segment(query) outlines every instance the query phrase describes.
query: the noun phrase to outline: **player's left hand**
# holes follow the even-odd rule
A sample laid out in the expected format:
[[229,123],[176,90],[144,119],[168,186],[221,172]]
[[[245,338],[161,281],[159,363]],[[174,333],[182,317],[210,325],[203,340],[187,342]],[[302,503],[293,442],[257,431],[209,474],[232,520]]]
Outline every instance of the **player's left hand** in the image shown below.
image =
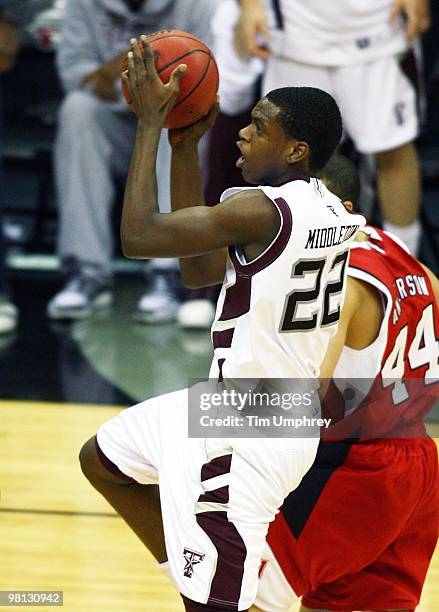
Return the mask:
[[206,114],[193,124],[183,128],[173,129],[169,129],[168,136],[171,147],[176,147],[183,144],[190,143],[197,145],[202,137],[210,128],[214,126],[220,109],[219,102],[219,96],[216,96],[214,103],[210,109]]
[[430,28],[431,22],[429,0],[395,0],[391,10],[390,21],[393,21],[398,15],[402,15],[405,17],[406,21],[405,33],[408,40],[410,41],[416,36],[425,32]]
[[128,54],[128,70],[121,75],[128,87],[131,96],[132,104],[139,120],[149,125],[161,125],[173,106],[180,90],[180,81],[187,67],[185,64],[180,64],[172,73],[168,84],[163,84],[156,70],[153,52],[145,36],[142,35],[140,45],[134,37],[130,42],[132,48]]

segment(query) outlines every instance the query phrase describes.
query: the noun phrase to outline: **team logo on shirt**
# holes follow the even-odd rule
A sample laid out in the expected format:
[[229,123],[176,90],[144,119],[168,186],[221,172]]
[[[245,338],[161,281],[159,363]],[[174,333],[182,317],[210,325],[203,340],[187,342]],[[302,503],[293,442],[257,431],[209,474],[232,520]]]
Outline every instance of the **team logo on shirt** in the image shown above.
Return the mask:
[[184,548],[183,555],[185,559],[184,576],[190,578],[194,575],[194,565],[198,564],[204,559],[205,555],[204,553],[200,553],[196,551],[192,550],[188,548]]

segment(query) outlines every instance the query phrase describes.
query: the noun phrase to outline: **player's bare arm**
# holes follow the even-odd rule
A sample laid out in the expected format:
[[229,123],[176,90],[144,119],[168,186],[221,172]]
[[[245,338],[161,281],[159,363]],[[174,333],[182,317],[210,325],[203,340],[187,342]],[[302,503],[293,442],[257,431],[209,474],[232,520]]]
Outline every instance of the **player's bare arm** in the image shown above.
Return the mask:
[[439,308],[439,281],[435,274],[425,265],[423,263],[419,262],[422,267],[427,275],[431,283],[435,299],[436,302]]
[[359,350],[366,348],[375,340],[379,332],[383,316],[383,309],[380,297],[377,291],[369,284],[348,276],[347,283],[346,297],[342,308],[337,332],[330,342],[324,359],[321,366],[320,377],[323,382],[331,378],[344,346]]
[[[191,206],[205,206],[202,176],[199,162],[198,149],[199,142],[202,137],[215,123],[219,110],[219,104],[218,99],[208,114],[192,125],[185,128],[169,130],[169,141],[172,148],[171,169],[171,205],[173,212]],[[181,277],[184,285],[189,288],[196,288],[214,285],[223,282],[226,266],[227,248],[222,249],[203,255],[190,258],[180,258],[180,265]]]
[[158,257],[191,257],[212,252],[232,244],[242,244],[250,258],[256,256],[268,246],[276,234],[280,224],[280,217],[270,200],[261,191],[239,194],[216,207],[192,206],[167,214],[161,214],[158,207],[155,165],[159,140],[164,119],[172,107],[178,94],[180,80],[186,68],[183,64],[174,70],[168,84],[164,85],[156,72],[153,55],[145,37],[142,38],[143,49],[132,39],[128,62],[128,70],[123,77],[127,84],[138,119],[138,129],[125,194],[121,227],[122,248],[127,257],[143,259]]

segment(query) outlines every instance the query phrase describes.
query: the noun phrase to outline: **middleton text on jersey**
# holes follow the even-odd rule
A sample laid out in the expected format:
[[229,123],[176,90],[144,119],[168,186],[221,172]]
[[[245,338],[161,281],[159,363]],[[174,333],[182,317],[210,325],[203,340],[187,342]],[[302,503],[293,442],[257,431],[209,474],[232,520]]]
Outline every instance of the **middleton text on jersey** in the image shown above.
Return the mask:
[[308,229],[308,239],[305,248],[308,249],[324,248],[338,245],[352,238],[352,236],[356,233],[360,226],[358,225],[351,225],[345,226],[333,226],[324,228]]

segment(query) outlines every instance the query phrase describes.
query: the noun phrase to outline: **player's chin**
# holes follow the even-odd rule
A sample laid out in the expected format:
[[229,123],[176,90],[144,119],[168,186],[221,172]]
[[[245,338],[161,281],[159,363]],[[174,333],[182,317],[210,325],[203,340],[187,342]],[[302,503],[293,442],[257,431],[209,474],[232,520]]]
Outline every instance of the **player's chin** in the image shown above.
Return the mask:
[[247,165],[241,167],[241,173],[243,178],[247,183],[256,185],[260,183],[258,179],[255,175]]

